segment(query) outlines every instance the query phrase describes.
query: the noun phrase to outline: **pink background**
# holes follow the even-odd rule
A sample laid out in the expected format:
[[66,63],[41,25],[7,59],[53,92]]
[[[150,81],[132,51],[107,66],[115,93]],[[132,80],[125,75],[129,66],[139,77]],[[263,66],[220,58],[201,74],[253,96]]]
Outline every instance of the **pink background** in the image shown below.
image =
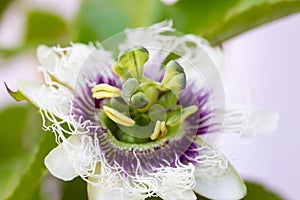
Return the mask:
[[[300,122],[300,78],[300,14],[296,14],[265,25],[241,35],[229,41],[224,44],[224,49],[227,61],[232,66],[239,69],[245,76],[253,91],[254,103],[260,108],[271,110],[278,111],[280,115],[280,119],[277,131],[272,135],[260,137],[256,137],[251,143],[245,144],[237,135],[225,135],[221,140],[218,146],[227,156],[242,176],[247,179],[258,181],[277,191],[287,199],[296,200],[299,195],[300,165],[300,144],[299,126]],[[16,80],[20,79],[31,80],[37,80],[39,77],[34,69],[37,63],[33,56],[29,53],[25,53],[13,60],[0,60],[0,82],[6,82],[12,87],[16,87]],[[0,46],[12,47],[21,42],[20,38],[22,35],[23,26],[22,17],[26,10],[18,4],[11,7],[0,24]],[[36,1],[36,7],[53,10],[68,20],[72,18],[78,6],[78,1],[57,1],[51,3],[44,1]],[[15,102],[7,95],[3,85],[0,88],[0,107],[10,104]],[[59,8],[69,8],[67,9],[56,9],[55,3],[60,5]],[[22,0],[23,4],[26,5],[27,0]]]

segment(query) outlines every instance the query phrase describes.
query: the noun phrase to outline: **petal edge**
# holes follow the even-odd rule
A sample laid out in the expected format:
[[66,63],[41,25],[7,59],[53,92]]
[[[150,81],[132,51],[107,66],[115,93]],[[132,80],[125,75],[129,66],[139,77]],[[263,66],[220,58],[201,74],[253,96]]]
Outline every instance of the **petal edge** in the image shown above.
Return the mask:
[[239,199],[243,198],[246,194],[246,187],[243,181],[239,176],[232,166],[229,163],[228,167],[227,172],[223,177],[218,177],[220,178],[215,181],[209,182],[207,182],[200,179],[202,178],[196,177],[196,185],[194,189],[195,191],[203,196],[211,199],[230,200],[235,199]]

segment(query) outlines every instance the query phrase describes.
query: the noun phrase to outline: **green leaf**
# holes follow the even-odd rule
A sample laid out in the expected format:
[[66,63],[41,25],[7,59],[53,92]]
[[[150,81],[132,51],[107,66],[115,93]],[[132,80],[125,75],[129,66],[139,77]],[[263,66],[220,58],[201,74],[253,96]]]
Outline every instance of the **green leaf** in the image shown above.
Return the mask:
[[16,188],[20,179],[26,168],[29,164],[31,162],[32,158],[31,156],[20,156],[20,157],[12,159],[9,161],[1,162],[0,165],[0,178],[1,176],[0,183],[0,199],[3,199],[13,192],[14,188]]
[[83,0],[77,17],[74,21],[72,29],[74,36],[75,41],[83,42],[98,41],[102,41],[118,33],[122,32],[126,28],[130,27],[134,27],[147,26],[154,22],[160,14],[160,7],[156,5],[162,5],[159,0],[125,0],[127,1],[119,0]]
[[[11,58],[17,55],[27,49],[26,48],[25,46],[24,46],[20,46],[22,47],[12,48],[4,48],[0,47],[0,60],[3,60],[4,62],[0,64],[0,67],[5,66],[6,62],[10,58]],[[7,60],[6,60],[4,59],[8,59]]]
[[61,44],[68,43],[70,39],[69,38],[66,22],[61,18],[55,15],[54,14],[36,10],[37,11],[32,11],[28,14],[27,23],[27,27],[25,39],[25,43],[28,44],[33,44],[33,45],[42,43],[48,45],[55,45],[59,43]]
[[231,38],[248,30],[276,19],[295,13],[300,11],[300,1],[294,0],[287,1],[277,0],[226,0],[228,1],[220,0],[209,1],[199,0],[200,1],[192,0],[186,0],[182,1],[178,1],[174,6],[164,7],[165,17],[173,18],[175,26],[179,32],[198,34],[210,40],[211,43],[215,45],[223,42]]
[[300,1],[296,0],[291,0],[287,1],[279,0],[220,0],[207,1],[203,0],[183,0],[179,1],[173,5],[166,5],[158,0],[130,0],[126,1],[118,0],[85,0],[81,6],[78,17],[75,21],[73,28],[75,40],[85,42],[99,40],[103,40],[122,31],[128,27],[150,26],[148,25],[167,19],[173,19],[175,28],[180,32],[187,33],[192,33],[200,35],[208,39],[212,44],[217,45],[231,38],[248,30],[271,21],[300,11]]
[[24,172],[26,168],[32,160],[36,145],[39,137],[40,129],[40,118],[36,112],[36,109],[31,106],[19,106],[17,107],[10,107],[6,108],[0,112],[0,180],[0,199],[1,199],[10,194],[15,187],[16,187],[21,176]]
[[125,11],[122,7],[118,5],[118,1],[114,0],[87,0],[82,2],[77,18],[74,22],[73,30],[76,41],[83,42],[102,40],[122,31],[127,27],[128,23],[128,16]]
[[247,196],[242,199],[245,200],[255,200],[259,199],[268,200],[282,200],[284,199],[277,194],[261,185],[257,183],[251,182],[245,182],[247,187]]
[[22,177],[17,187],[12,194],[7,200],[18,200],[20,199],[25,200],[29,200],[33,199],[33,198],[39,190],[40,179],[43,174],[46,170],[44,164],[44,158],[55,145],[53,141],[54,141],[54,136],[50,133],[42,133],[37,150],[36,151],[33,161],[30,166],[25,172]]
[[202,196],[195,192],[194,192],[197,198],[197,200],[208,200],[208,199]]
[[32,106],[26,105],[27,106],[10,107],[6,108],[0,112],[0,162],[9,161],[13,158],[18,158],[16,157],[22,156],[30,152],[34,149],[38,139],[41,128],[41,121],[36,109]]
[[63,185],[62,192],[62,196],[61,200],[75,200],[73,199],[87,200],[87,183],[80,177],[78,177],[73,180],[69,182],[64,182]]
[[217,26],[212,27],[212,29],[205,34],[203,36],[208,38],[213,44],[217,44],[229,39],[239,34],[263,24],[288,15],[295,13],[300,11],[300,1],[276,1],[272,0],[256,1],[251,6],[249,2],[244,0],[237,4],[237,6],[230,10],[230,13],[228,13],[222,23]]
[[164,13],[165,13],[164,17],[167,18],[173,19],[174,24],[178,31],[185,33],[194,33],[202,35],[208,31],[212,26],[220,24],[220,21],[224,18],[226,14],[239,0],[215,0],[211,1],[199,0],[185,0],[183,1],[179,1],[173,5],[169,6],[164,6]]
[[0,20],[2,15],[2,14],[5,10],[10,4],[11,2],[12,4],[13,0],[1,0],[0,3]]

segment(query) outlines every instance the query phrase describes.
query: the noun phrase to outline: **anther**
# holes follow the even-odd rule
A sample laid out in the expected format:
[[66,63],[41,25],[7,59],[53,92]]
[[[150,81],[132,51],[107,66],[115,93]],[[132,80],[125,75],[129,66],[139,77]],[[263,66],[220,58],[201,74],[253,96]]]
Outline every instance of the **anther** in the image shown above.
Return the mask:
[[167,130],[165,121],[158,121],[160,120],[156,121],[156,124],[153,132],[151,136],[150,137],[151,140],[156,140],[158,138],[162,138],[166,136],[167,134]]
[[105,106],[103,106],[103,109],[106,115],[113,121],[118,124],[120,124],[124,126],[130,127],[135,125],[135,121],[129,117],[112,108]]
[[108,98],[119,97],[120,95],[120,89],[110,85],[106,84],[99,84],[95,86],[94,86],[91,91],[92,91],[93,95],[92,93],[93,98],[99,99],[104,98]]
[[161,135],[158,137],[162,138],[166,136],[168,131],[167,130],[165,121],[162,121],[161,124]]
[[158,121],[156,121],[156,125],[155,126],[154,131],[150,137],[151,140],[154,140],[158,138],[160,134],[161,128],[161,123],[158,119]]

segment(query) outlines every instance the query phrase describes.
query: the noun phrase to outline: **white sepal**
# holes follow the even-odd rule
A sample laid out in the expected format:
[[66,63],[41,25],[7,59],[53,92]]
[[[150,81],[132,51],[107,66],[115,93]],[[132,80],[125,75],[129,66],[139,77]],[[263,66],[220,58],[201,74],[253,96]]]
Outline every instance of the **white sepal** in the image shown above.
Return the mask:
[[249,107],[229,109],[225,112],[225,117],[223,125],[223,132],[236,132],[242,136],[253,137],[257,135],[266,135],[271,133],[276,130],[279,119],[279,114],[275,112],[270,111],[266,111],[260,110],[253,106],[249,106]]
[[210,182],[203,180],[199,177],[196,177],[196,185],[194,189],[195,191],[203,196],[211,199],[230,200],[234,200],[243,198],[246,194],[246,187],[245,185],[234,169],[231,165],[228,165],[227,171],[226,174]]
[[249,124],[248,128],[248,132],[246,129],[245,135],[249,134],[260,135],[270,134],[274,132],[277,128],[278,123],[279,119],[279,115],[277,112],[267,111],[256,110],[254,114],[253,112],[253,117]]
[[[169,193],[165,194],[163,192],[159,193],[158,192],[158,196],[165,200],[196,200],[197,198],[192,189],[187,189],[189,190],[181,191],[183,193],[179,194],[175,193],[173,195]],[[170,189],[172,190],[171,187]]]
[[201,195],[210,199],[232,200],[239,199],[243,198],[246,194],[246,187],[243,181],[225,157],[214,148],[209,145],[200,138],[197,138],[195,142],[200,146],[199,151],[198,149],[199,155],[197,161],[201,165],[196,166],[195,173],[195,177],[196,185],[194,188],[195,191]]
[[80,136],[76,135],[71,135],[68,139],[64,141],[55,148],[51,150],[49,154],[45,157],[44,163],[47,168],[52,175],[56,177],[65,181],[68,181],[73,179],[79,175],[79,174],[76,169],[76,164],[81,161],[79,156],[83,154],[84,151],[82,143]]
[[70,111],[70,105],[72,101],[72,95],[70,91],[64,87],[62,86],[59,88],[49,87],[45,85],[38,83],[26,81],[18,81],[18,90],[24,95],[27,100],[31,102],[42,110],[44,110],[53,114],[61,119],[66,119]]
[[88,196],[89,200],[127,200],[127,199],[129,200],[129,198],[125,199],[124,196],[124,191],[122,188],[118,189],[104,189],[103,187],[99,186],[94,186],[88,183],[87,189],[88,191]]

